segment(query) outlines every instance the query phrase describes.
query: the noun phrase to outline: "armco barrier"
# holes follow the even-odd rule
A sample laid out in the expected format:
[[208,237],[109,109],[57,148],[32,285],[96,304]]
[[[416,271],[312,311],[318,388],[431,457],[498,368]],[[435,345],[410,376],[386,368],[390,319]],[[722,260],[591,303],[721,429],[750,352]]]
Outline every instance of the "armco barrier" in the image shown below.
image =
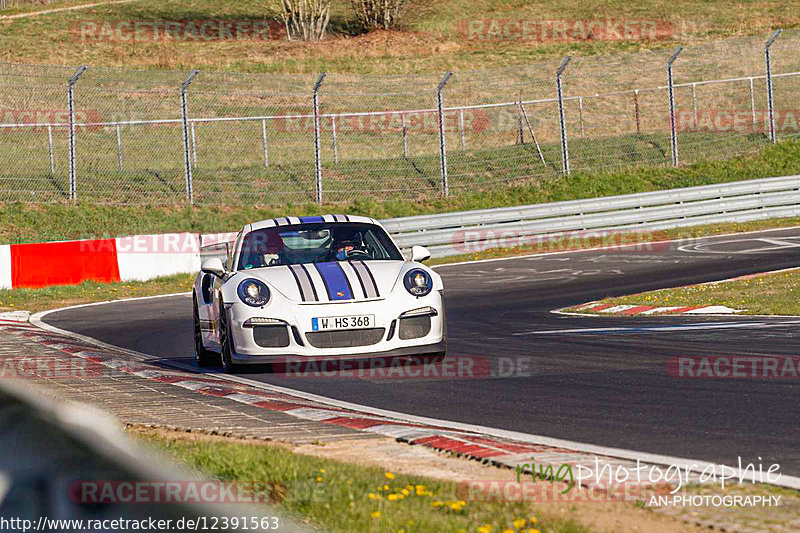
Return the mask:
[[[696,225],[800,216],[800,175],[789,176],[564,202],[388,219],[381,221],[405,253],[414,245],[424,245],[437,257],[484,250],[519,237],[546,239],[569,232],[584,232],[612,230],[651,231]],[[85,280],[112,281],[144,280],[172,274],[197,272],[200,268],[202,243],[203,256],[225,255],[225,244],[235,238],[235,232],[199,236],[187,233],[159,235],[141,235],[108,239],[0,246],[0,288],[34,287],[79,283]]]
[[490,209],[389,219],[382,222],[400,247],[405,250],[415,245],[427,246],[435,258],[488,248],[499,239],[525,236],[546,238],[556,234],[573,231],[610,230],[650,231],[704,224],[747,221],[761,219],[800,216],[800,175],[789,176],[590,199],[494,209]]

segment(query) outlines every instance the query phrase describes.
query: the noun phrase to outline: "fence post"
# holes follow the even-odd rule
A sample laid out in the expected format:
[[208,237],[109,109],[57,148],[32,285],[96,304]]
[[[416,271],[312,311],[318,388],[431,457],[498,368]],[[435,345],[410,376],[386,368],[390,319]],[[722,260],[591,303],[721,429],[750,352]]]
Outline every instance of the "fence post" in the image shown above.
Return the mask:
[[49,159],[50,159],[50,171],[52,177],[55,171],[54,162],[53,138],[52,135],[52,125],[48,124],[47,128],[48,132]]
[[668,89],[670,118],[671,140],[671,145],[672,161],[673,165],[677,167],[679,164],[678,148],[675,119],[675,112],[674,91],[672,65],[684,48],[679,46],[673,53],[668,60],[667,68],[668,80]]
[[640,116],[639,95],[639,89],[636,89],[633,91],[634,95],[634,106],[636,126],[636,130],[637,136],[641,134]]
[[323,199],[323,189],[322,174],[321,159],[320,136],[319,108],[318,99],[318,92],[327,74],[324,71],[319,77],[313,88],[313,98],[312,98],[314,117],[315,156],[316,174],[316,199],[317,203],[322,203]]
[[748,77],[749,82],[750,102],[750,107],[754,132],[757,131],[757,122],[755,108],[754,90],[753,77]]
[[562,61],[557,70],[556,77],[557,93],[561,134],[562,166],[564,175],[570,175],[570,168],[568,146],[565,121],[565,117],[563,95],[561,76],[568,64],[571,60],[571,56],[567,56]]
[[192,121],[190,122],[191,140],[191,145],[193,169],[197,169],[197,159],[196,138],[196,134],[195,129],[196,123]]
[[776,137],[774,123],[773,90],[772,84],[770,48],[783,30],[778,29],[773,32],[768,40],[765,44],[766,81],[767,85],[768,108],[769,118],[770,139],[773,144],[776,142]]
[[182,84],[180,90],[183,128],[184,156],[186,194],[188,203],[193,206],[193,183],[192,168],[190,152],[189,126],[187,110],[186,91],[189,86],[195,77],[200,72],[197,70],[192,70],[189,74],[187,78]]
[[579,120],[580,132],[580,136],[582,139],[585,135],[584,125],[583,110],[584,110],[583,105],[583,96],[579,96]]
[[6,10],[6,0],[0,0],[0,9],[5,10]]
[[443,196],[449,196],[449,186],[447,172],[446,145],[443,109],[443,103],[442,92],[445,86],[453,74],[452,72],[448,72],[437,87],[437,101],[440,148],[440,159],[441,187]]
[[269,167],[269,156],[268,152],[267,131],[267,123],[266,119],[262,119],[262,131],[263,151],[264,163],[265,167]]
[[116,127],[117,153],[118,151],[118,167],[121,172],[123,169],[123,161],[122,148],[121,135],[120,126],[118,123]]
[[86,69],[86,66],[80,66],[68,82],[68,88],[67,92],[68,102],[69,145],[69,189],[70,199],[76,201],[76,186],[75,163],[75,124],[74,101],[74,87],[80,77]]

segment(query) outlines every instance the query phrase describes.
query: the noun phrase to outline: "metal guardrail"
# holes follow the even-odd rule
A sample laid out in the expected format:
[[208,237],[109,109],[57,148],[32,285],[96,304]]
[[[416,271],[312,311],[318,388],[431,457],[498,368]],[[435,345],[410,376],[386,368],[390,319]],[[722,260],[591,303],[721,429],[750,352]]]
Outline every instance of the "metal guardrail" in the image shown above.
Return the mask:
[[620,229],[650,231],[704,224],[745,221],[769,218],[800,216],[800,175],[788,176],[591,199],[522,206],[387,219],[381,222],[404,251],[415,245],[428,246],[434,258],[472,252],[495,247],[504,240],[525,237],[545,239],[571,231],[591,231]]

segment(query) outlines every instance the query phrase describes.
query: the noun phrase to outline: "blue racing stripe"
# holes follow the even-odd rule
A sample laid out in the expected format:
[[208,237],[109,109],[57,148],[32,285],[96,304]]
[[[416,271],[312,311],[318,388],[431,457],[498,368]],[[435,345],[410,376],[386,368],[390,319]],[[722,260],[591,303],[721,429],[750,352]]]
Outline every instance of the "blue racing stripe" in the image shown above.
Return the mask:
[[322,216],[308,216],[306,217],[299,217],[301,223],[305,224],[306,223],[320,223],[324,222],[324,220]]
[[322,278],[330,300],[349,300],[353,299],[353,292],[348,280],[340,264],[335,262],[324,262],[322,263],[316,263],[315,266]]

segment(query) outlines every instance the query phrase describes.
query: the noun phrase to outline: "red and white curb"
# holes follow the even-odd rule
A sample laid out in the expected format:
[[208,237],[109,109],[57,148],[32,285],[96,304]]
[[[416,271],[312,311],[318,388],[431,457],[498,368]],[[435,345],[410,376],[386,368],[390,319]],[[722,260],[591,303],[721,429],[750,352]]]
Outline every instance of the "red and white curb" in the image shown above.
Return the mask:
[[[593,316],[597,314],[623,316],[679,315],[732,315],[746,311],[718,305],[682,307],[676,306],[623,305],[605,304],[595,301],[551,311],[556,314],[584,316]],[[766,276],[797,271],[800,267],[788,268],[751,274],[692,285],[687,285],[682,287],[699,287],[762,278]]]
[[595,314],[614,316],[640,316],[663,315],[730,315],[740,313],[744,311],[719,305],[682,307],[676,306],[623,305],[604,304],[597,302],[590,302],[581,305],[560,309],[552,312],[560,314],[586,315],[591,316]]

